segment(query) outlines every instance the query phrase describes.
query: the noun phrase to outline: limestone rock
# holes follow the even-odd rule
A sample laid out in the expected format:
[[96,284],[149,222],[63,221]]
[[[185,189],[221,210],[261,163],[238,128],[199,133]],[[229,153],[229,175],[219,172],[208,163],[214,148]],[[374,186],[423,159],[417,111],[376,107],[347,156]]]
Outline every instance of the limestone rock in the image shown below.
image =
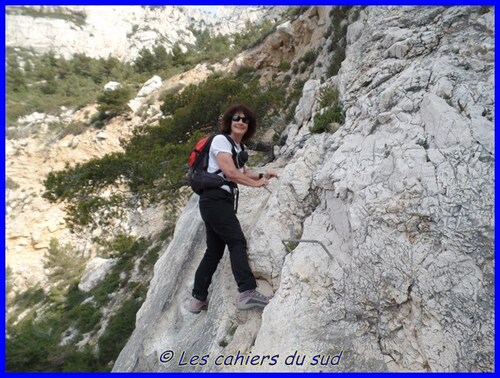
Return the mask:
[[[6,15],[6,44],[11,47],[27,47],[41,54],[51,51],[68,58],[77,53],[96,58],[107,58],[112,56],[124,61],[132,61],[136,59],[143,48],[151,49],[158,45],[164,46],[169,53],[177,42],[183,51],[187,49],[186,45],[196,44],[196,39],[190,28],[201,30],[210,27],[215,35],[233,34],[241,31],[241,26],[247,21],[257,25],[266,19],[274,23],[284,9],[281,7],[258,7],[220,6],[216,15],[192,7],[166,6],[162,7],[138,6],[73,6],[52,8],[43,6],[39,12],[55,13],[56,17],[32,17],[11,6]],[[61,13],[65,13],[72,17],[62,18],[56,16]],[[111,26],[109,20],[113,20]]]
[[138,91],[137,97],[145,97],[149,95],[161,87],[162,83],[162,81],[160,77],[156,75],[155,75],[144,84],[142,88]]
[[96,139],[99,140],[104,140],[108,138],[108,136],[106,132],[104,131],[100,131],[96,133]]
[[107,83],[103,86],[104,91],[113,91],[122,88],[122,86],[119,82],[111,81]]
[[105,277],[107,274],[116,263],[116,259],[107,259],[95,257],[88,263],[78,286],[79,290],[86,292],[88,292],[98,285]]
[[276,30],[280,33],[286,34],[287,36],[292,37],[293,37],[293,29],[290,21],[285,22],[285,23],[278,25]]
[[295,116],[295,123],[301,125],[304,121],[308,121],[312,115],[312,107],[316,99],[316,93],[320,83],[318,80],[308,80],[304,85],[302,92],[302,96],[296,109]]

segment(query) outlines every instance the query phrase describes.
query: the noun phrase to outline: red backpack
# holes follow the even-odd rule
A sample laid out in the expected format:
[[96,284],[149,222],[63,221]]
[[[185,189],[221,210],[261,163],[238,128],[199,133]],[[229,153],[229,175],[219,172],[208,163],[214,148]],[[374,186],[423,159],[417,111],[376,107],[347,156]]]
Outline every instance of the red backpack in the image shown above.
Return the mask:
[[[207,147],[207,156],[211,143],[211,142],[214,136],[207,136],[199,140],[191,152],[189,156],[189,161],[188,159],[189,167],[193,168],[195,164],[197,159],[201,154],[204,150],[205,147]],[[208,165],[208,160],[207,163]]]
[[[215,135],[210,135],[199,140],[189,155],[189,170],[187,176],[188,182],[194,192],[200,195],[205,189],[218,188],[224,185],[234,187],[237,185],[218,174],[222,172],[220,169],[213,173],[207,172],[209,161],[209,152],[212,141]],[[233,159],[235,162],[236,166],[239,166],[235,143],[229,135],[223,134],[230,142],[232,146]],[[242,152],[245,150],[242,144]],[[248,154],[245,153],[247,158]]]

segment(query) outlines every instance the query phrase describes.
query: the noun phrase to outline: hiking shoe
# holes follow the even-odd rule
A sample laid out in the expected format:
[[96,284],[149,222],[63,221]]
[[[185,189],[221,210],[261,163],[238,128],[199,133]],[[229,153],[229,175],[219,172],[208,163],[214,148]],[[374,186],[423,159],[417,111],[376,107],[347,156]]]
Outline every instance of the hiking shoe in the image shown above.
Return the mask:
[[252,290],[248,290],[240,294],[236,304],[236,307],[241,310],[245,310],[250,309],[254,307],[265,307],[269,302],[270,298],[263,295],[254,289]]
[[202,301],[195,298],[192,298],[189,303],[187,307],[187,310],[192,313],[197,314],[201,312],[202,310],[206,312],[208,305],[208,301],[206,300]]

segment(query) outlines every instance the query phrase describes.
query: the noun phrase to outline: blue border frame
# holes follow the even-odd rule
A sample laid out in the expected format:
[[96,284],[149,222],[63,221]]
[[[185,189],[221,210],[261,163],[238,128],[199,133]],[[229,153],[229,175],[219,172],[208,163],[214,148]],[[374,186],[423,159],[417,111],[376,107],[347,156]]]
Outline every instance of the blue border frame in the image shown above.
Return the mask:
[[[1,348],[5,351],[6,320],[6,278],[5,280],[6,272],[6,252],[3,256],[4,264],[4,268],[2,271],[2,275],[1,284],[3,296],[4,311],[2,311],[2,322],[4,329],[4,336],[0,341],[0,345],[4,348]],[[3,156],[2,185],[4,185],[4,193],[6,193],[5,184],[6,186],[6,140],[5,136],[6,132],[6,128],[5,126],[0,129],[3,135],[2,141],[4,154]],[[6,123],[6,115],[5,117],[6,110],[5,106],[6,88],[6,62],[3,66],[3,75],[1,76],[2,84],[2,96],[3,104],[1,111],[5,125]],[[4,8],[4,13],[2,19],[2,26],[1,30],[2,34],[3,48],[1,51],[2,57],[2,61],[5,62],[6,43],[5,28],[5,21],[6,13]],[[6,227],[1,227],[3,250],[6,251]],[[2,213],[2,217],[4,220],[4,225],[6,220],[6,214],[7,200],[5,195],[4,198],[4,204],[1,209]],[[5,372],[6,351],[4,353],[4,357],[1,363],[1,371]]]
[[107,0],[90,0],[86,1],[78,0],[48,0],[44,1],[28,0],[24,1],[20,0],[14,1],[6,0],[3,6],[28,5],[63,5],[67,6],[74,5],[177,5],[181,6],[190,5],[276,5],[284,6],[305,5],[370,5],[374,6],[393,5],[432,5],[436,6],[441,5],[482,5],[495,6],[497,1],[493,0],[466,0],[462,1],[440,0],[402,0],[398,1],[392,0],[360,0],[356,1],[350,0],[284,0],[214,0],[179,0],[175,1],[155,0],[146,0],[142,1],[132,0],[113,1]]
[[[37,1],[27,0],[10,1],[6,0],[4,4],[4,14],[2,18],[2,38],[4,45],[1,53],[3,61],[5,62],[5,28],[6,16],[5,7],[19,5],[145,5],[269,5],[280,5],[285,6],[290,5],[479,5],[496,6],[496,1],[467,0],[463,1],[409,0],[396,1],[384,0],[374,0],[370,1],[362,0],[355,1],[341,0],[334,1],[316,0],[289,1],[281,0],[245,0],[195,1],[191,0],[165,1],[158,0],[140,1],[106,1],[90,0],[86,1],[70,0],[55,0]],[[5,374],[20,376],[29,376],[46,373],[5,373],[5,325],[6,319],[4,310],[2,316],[4,328],[4,337],[0,341],[0,345],[4,351],[4,357],[1,362],[0,369]],[[404,374],[408,376],[420,375],[424,373],[395,373],[339,373],[348,374],[353,377],[358,376],[365,376],[369,374],[381,375],[394,374]],[[2,183],[5,191],[6,177],[5,126],[2,130],[3,135],[4,167],[2,174]],[[438,375],[493,374],[496,370],[496,358],[494,358],[493,373],[432,373]],[[6,257],[4,253],[4,268],[1,283],[4,296],[4,309],[6,305],[5,289],[6,291],[5,278]],[[203,374],[225,374],[243,376],[268,373],[187,373],[196,375]],[[497,230],[495,226],[500,218],[496,210],[496,185],[495,188],[494,213],[494,224],[495,240]],[[3,89],[1,99],[5,100],[6,93],[5,70],[5,63],[3,67],[2,83]],[[497,319],[496,315],[497,303],[494,297],[494,328],[496,332]],[[497,84],[496,64],[495,67],[495,100],[499,92]],[[5,252],[6,243],[5,226],[2,230],[2,240]],[[496,180],[498,167],[495,160],[493,186]],[[6,198],[2,210],[3,219],[6,220]],[[107,375],[111,373],[63,373],[67,374],[88,374]],[[495,7],[495,25],[497,25],[500,18]],[[498,133],[496,133],[496,116],[495,118],[495,145],[498,145]],[[495,331],[494,342],[494,352],[496,357],[497,340]],[[114,374],[159,374],[157,373],[113,373]],[[496,266],[494,272],[494,285],[496,294]],[[1,111],[5,122],[5,104]],[[163,373],[173,376],[186,373]],[[292,373],[269,373],[279,376]],[[498,52],[495,48],[495,62],[497,62]],[[494,257],[496,262],[496,242],[494,248]],[[495,47],[497,44],[497,34],[495,29]],[[495,101],[494,109],[496,114],[497,106]],[[322,374],[320,373],[300,373],[304,374]]]

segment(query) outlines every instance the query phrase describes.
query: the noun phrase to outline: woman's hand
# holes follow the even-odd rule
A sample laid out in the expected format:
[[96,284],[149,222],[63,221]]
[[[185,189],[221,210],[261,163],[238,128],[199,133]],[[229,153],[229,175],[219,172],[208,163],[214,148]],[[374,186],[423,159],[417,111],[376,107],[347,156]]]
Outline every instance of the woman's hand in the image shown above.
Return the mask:
[[257,181],[257,185],[255,186],[260,187],[265,187],[269,184],[269,180],[265,177],[263,177]]
[[264,178],[268,179],[268,180],[274,177],[277,178],[278,178],[278,175],[276,171],[272,170],[268,170],[264,175]]

